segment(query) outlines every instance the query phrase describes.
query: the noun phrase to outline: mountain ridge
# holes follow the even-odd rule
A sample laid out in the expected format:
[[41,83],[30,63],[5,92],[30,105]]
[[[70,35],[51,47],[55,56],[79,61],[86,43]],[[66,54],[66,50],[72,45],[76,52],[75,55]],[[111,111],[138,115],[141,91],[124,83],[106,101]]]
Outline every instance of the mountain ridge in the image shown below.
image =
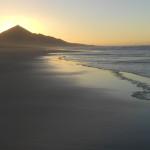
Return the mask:
[[0,44],[5,44],[3,43],[8,44],[6,43],[10,44],[25,45],[27,44],[32,45],[51,46],[82,46],[85,44],[72,43],[65,41],[61,39],[49,36],[48,36],[41,34],[33,33],[22,27],[18,25],[15,26],[5,31],[0,33]]

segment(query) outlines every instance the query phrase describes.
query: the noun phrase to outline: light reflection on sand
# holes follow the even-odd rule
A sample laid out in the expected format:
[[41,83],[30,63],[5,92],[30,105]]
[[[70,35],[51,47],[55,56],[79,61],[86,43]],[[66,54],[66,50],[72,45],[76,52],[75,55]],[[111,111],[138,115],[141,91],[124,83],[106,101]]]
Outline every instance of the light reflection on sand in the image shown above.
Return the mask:
[[[49,56],[44,59],[47,61],[47,62],[54,66],[55,70],[56,71],[70,75],[69,73],[73,73],[71,74],[74,75],[75,82],[82,87],[87,87],[99,89],[107,89],[104,91],[108,92],[116,97],[118,97],[121,99],[126,98],[124,99],[134,100],[136,99],[135,95],[133,98],[133,93],[134,93],[140,90],[140,87],[138,87],[134,84],[125,80],[123,80],[117,76],[111,71],[110,70],[106,70],[94,68],[83,66],[79,64],[76,62],[66,60],[62,57],[56,56]],[[133,77],[133,76],[134,75],[130,76]]]

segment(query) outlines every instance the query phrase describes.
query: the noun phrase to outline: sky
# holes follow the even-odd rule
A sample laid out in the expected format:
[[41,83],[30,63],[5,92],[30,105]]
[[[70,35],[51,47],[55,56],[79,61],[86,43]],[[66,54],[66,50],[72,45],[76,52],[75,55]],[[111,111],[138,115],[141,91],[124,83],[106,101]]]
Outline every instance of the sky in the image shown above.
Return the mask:
[[40,33],[52,36],[63,39],[70,42],[74,42],[91,44],[104,45],[136,45],[150,44],[150,0],[0,0],[0,32],[5,30],[16,25],[20,25],[35,33]]

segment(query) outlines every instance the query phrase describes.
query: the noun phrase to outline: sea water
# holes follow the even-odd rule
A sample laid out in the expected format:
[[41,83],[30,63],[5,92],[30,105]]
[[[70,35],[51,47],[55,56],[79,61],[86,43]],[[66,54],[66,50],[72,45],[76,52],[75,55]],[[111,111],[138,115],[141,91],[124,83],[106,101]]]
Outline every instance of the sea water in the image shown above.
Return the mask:
[[113,47],[107,46],[103,46],[99,47],[93,47],[73,49],[71,48],[70,53],[69,51],[59,54],[67,60],[72,60],[78,62],[83,65],[96,68],[110,70],[117,76],[122,80],[126,80],[131,83],[134,84],[141,89],[140,91],[136,91],[132,96],[139,98],[139,99],[150,100],[150,46],[111,46]]

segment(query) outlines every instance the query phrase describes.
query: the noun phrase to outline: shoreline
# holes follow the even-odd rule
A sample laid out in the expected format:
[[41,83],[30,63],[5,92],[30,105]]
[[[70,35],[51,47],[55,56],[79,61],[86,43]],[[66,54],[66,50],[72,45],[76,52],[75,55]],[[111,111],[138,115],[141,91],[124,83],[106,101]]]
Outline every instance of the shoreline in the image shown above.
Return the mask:
[[[117,71],[112,69],[108,69],[101,67],[96,67],[91,65],[83,64],[80,62],[78,62],[74,60],[69,59],[65,59],[65,57],[67,56],[62,56],[60,57],[66,60],[67,61],[73,61],[78,63],[83,66],[88,67],[99,69],[112,71],[113,72],[119,72],[131,74],[136,75],[140,77],[146,78],[150,78],[150,76],[142,75],[143,74],[138,74],[133,72],[121,71]],[[54,53],[54,54],[58,54],[61,52],[59,51],[55,52]],[[71,52],[69,51],[62,51],[64,55],[65,53],[66,52]],[[51,54],[51,52],[47,53],[50,54]],[[72,50],[71,53],[73,52]],[[75,51],[74,53],[76,53]],[[78,51],[77,50],[77,52],[78,52]],[[53,55],[53,52],[52,53]]]
[[[80,66],[80,65],[87,68],[93,68],[99,70],[109,71],[113,75],[117,77],[119,78],[117,79],[124,80],[131,83],[131,84],[136,85],[137,89],[135,90],[138,90],[134,92],[131,96],[136,98],[140,100],[146,100],[144,101],[150,100],[150,94],[149,96],[150,92],[150,82],[148,77],[143,76],[133,73],[127,72],[115,71],[110,69],[100,68],[95,67],[84,64],[81,63],[70,59],[65,59],[65,56],[58,56],[57,55],[55,56],[59,58],[57,59],[68,61],[74,62],[75,64]],[[50,52],[49,54],[51,54]],[[59,53],[57,54],[59,55]]]

